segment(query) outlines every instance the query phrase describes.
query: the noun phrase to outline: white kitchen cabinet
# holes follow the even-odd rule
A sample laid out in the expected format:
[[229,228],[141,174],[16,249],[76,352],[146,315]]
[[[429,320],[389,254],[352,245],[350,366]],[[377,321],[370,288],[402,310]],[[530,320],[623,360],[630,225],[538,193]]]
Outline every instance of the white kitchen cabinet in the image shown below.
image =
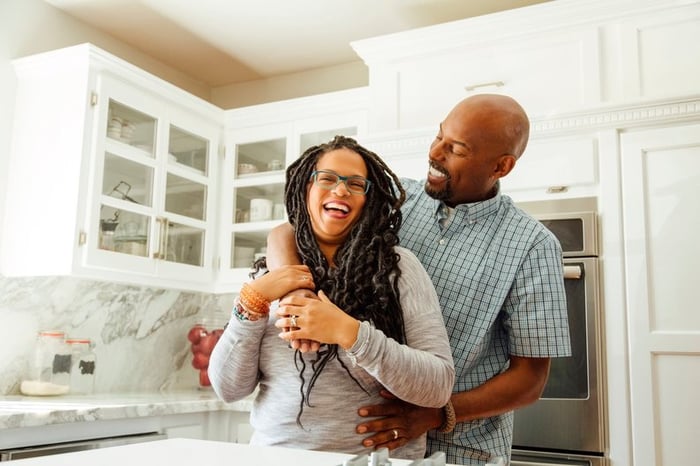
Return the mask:
[[309,147],[328,141],[339,134],[358,138],[366,132],[366,88],[343,91],[226,111],[226,153],[222,173],[222,213],[220,250],[221,264],[217,286],[220,291],[236,290],[247,280],[252,262],[266,253],[267,235],[272,228],[287,220],[284,203],[285,169]]
[[634,465],[689,464],[696,462],[697,453],[693,445],[700,436],[700,402],[696,389],[700,382],[700,315],[697,311],[697,278],[695,274],[700,255],[695,232],[700,228],[700,212],[697,207],[697,200],[700,196],[700,122],[626,132],[621,135],[621,170],[620,191],[623,209],[625,283],[629,325],[631,396]]
[[183,289],[208,289],[214,277],[214,258],[216,242],[217,194],[216,176],[224,112],[92,46],[87,44],[16,60],[18,78],[16,116],[11,153],[7,211],[1,268],[5,276],[40,275],[69,275]]
[[558,14],[545,7],[534,7],[521,14],[536,23],[547,22],[547,26],[534,33],[532,24],[513,14],[490,15],[354,42],[353,47],[369,66],[372,110],[370,124],[370,132],[437,126],[457,102],[466,97],[480,93],[495,93],[509,95],[519,100],[532,119],[593,106],[601,103],[599,41],[597,28],[589,25],[553,28],[547,19]]
[[[610,89],[606,92],[622,100],[645,98],[657,99],[696,94],[698,87],[697,76],[700,71],[700,60],[695,59],[700,56],[700,6],[696,0],[689,2],[678,2],[660,10],[625,16],[615,23],[616,31],[614,44],[618,47],[619,55],[613,55],[617,60],[608,66],[611,70],[608,80]],[[662,5],[669,2],[658,2]]]
[[617,105],[640,99],[656,99],[691,95],[697,91],[696,75],[700,70],[700,61],[690,58],[700,56],[700,8],[697,1],[681,2],[670,0],[559,0],[494,14],[476,17],[353,42],[352,46],[369,67],[370,109],[370,133],[437,126],[458,101],[477,93],[494,93],[510,95],[519,101],[532,119],[550,118],[557,115],[578,112],[610,104]]
[[502,191],[517,201],[544,200],[566,197],[579,197],[596,196],[599,182],[597,141],[596,136],[584,133],[573,136],[545,137],[533,137],[529,142],[525,152],[518,160],[513,170],[501,180]]

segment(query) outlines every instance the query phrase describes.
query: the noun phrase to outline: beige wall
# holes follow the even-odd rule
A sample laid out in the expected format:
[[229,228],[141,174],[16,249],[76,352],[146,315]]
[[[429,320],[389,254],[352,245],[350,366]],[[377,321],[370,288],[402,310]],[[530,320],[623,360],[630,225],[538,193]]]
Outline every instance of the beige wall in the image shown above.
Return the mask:
[[362,61],[350,63],[280,76],[268,79],[252,81],[213,88],[211,92],[211,102],[222,108],[227,109],[283,100],[360,87],[368,86],[368,69]]

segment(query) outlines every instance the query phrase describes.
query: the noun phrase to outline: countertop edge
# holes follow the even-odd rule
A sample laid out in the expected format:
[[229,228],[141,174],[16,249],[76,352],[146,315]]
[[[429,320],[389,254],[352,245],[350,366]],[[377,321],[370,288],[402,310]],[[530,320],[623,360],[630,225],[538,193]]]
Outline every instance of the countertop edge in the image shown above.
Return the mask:
[[218,411],[229,411],[250,412],[255,394],[237,402],[227,403],[217,398],[214,392],[195,390],[157,393],[118,393],[80,396],[39,397],[11,396],[0,397],[0,430],[7,429],[104,420],[112,420]]

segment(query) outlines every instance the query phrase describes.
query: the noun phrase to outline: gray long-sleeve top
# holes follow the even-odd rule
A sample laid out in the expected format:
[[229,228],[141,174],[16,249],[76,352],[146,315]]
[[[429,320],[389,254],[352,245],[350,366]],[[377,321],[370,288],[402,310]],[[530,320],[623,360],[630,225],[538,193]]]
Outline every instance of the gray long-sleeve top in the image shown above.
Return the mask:
[[[336,359],[326,366],[311,391],[310,406],[304,406],[300,427],[296,422],[301,400],[299,372],[294,361],[294,351],[277,334],[281,331],[274,326],[276,317],[272,311],[269,320],[241,321],[233,316],[211,356],[209,366],[209,374],[212,386],[219,397],[227,402],[238,401],[259,388],[251,414],[251,423],[254,433],[250,443],[356,454],[371,452],[360,443],[367,436],[355,433],[355,426],[364,420],[356,414],[359,407],[385,401],[378,393],[383,387],[405,401],[427,407],[440,407],[446,404],[452,392],[455,374],[450,347],[436,293],[427,273],[414,255],[406,249],[397,247],[402,274],[398,282],[404,316],[407,345],[401,345],[367,322],[362,321],[356,342],[347,352],[339,348],[338,356],[351,371],[355,382]],[[414,459],[423,457],[425,449],[425,435],[390,453],[392,457]],[[307,353],[303,355],[307,367],[304,377],[308,384],[311,373],[310,366],[317,353]]]

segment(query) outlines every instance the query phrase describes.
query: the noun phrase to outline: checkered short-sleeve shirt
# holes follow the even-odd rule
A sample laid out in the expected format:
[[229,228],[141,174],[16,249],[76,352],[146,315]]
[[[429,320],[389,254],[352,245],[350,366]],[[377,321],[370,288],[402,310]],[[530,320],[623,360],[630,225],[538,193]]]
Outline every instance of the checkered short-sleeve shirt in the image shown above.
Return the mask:
[[[401,245],[408,248],[418,257],[430,276],[438,294],[453,353],[456,372],[455,392],[468,391],[507,369],[510,355],[526,357],[554,357],[570,355],[570,347],[561,248],[556,237],[540,223],[515,206],[510,198],[499,193],[487,201],[457,205],[449,222],[444,227],[440,224],[447,216],[447,206],[425,194],[422,182],[404,179],[402,183],[409,197],[402,210],[404,220],[400,232]],[[510,457],[514,416],[511,412],[483,420],[461,423],[449,434],[429,433],[428,454],[438,451],[446,452],[448,463],[483,465],[492,456]]]

